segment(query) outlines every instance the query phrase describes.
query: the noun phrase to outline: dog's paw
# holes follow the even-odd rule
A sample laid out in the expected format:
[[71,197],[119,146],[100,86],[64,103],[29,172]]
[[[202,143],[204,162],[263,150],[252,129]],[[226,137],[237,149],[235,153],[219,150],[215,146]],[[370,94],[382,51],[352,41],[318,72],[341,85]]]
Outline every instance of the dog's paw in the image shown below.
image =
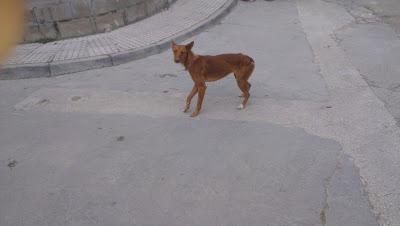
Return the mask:
[[195,117],[199,115],[199,112],[194,112],[189,116],[191,117]]
[[237,106],[237,109],[240,110],[244,109],[244,105],[242,104],[241,104]]
[[183,110],[184,113],[187,113],[188,112],[190,108],[190,104],[186,104]]

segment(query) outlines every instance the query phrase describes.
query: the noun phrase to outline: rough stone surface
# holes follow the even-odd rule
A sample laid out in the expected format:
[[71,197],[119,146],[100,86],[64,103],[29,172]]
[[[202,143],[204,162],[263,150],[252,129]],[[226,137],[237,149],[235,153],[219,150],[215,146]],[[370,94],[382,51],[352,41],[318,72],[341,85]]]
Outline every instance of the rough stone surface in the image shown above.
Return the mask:
[[29,32],[29,35],[25,35],[24,37],[24,41],[28,42],[37,41],[41,39],[43,39],[43,35],[41,34],[39,30],[39,26],[35,24],[29,23],[27,24],[25,24],[25,33],[28,34]]
[[71,4],[71,9],[74,16],[74,18],[76,18],[87,17],[91,15],[91,7],[92,1],[90,0],[73,0],[69,3]]
[[124,8],[138,4],[144,1],[140,0],[119,0],[118,2],[118,6],[119,4],[120,8]]
[[[172,4],[175,0],[171,1],[163,0],[98,0],[94,1],[90,0],[74,0],[52,1],[38,1],[30,0],[28,6],[27,15],[28,23],[39,27],[39,29],[47,24],[68,24],[68,26],[80,31],[75,33],[71,31],[63,32],[52,26],[50,33],[57,34],[50,36],[58,39],[62,39],[107,31],[114,28],[124,26],[125,22],[132,23],[140,19],[153,15]],[[36,33],[32,34],[26,31],[24,41],[31,42],[39,41],[50,38],[44,33]],[[81,21],[91,20],[93,23],[88,24]],[[125,14],[129,14],[129,19],[124,21]],[[90,29],[86,26],[91,25]],[[49,29],[48,25],[45,29]]]
[[52,41],[56,40],[58,36],[56,31],[55,26],[53,23],[47,23],[39,26],[39,31],[42,40],[47,40]]
[[146,3],[147,8],[147,12],[149,13],[153,12],[158,11],[164,8],[168,5],[168,1],[166,0],[147,0]]
[[147,13],[146,5],[142,2],[130,7],[128,7],[125,11],[125,12],[127,23],[131,23],[142,19],[146,17]]
[[51,11],[52,17],[55,21],[60,21],[72,19],[73,17],[71,6],[69,2],[65,2],[67,3],[62,3],[55,6],[51,7]]
[[47,22],[52,22],[53,20],[52,14],[51,13],[51,9],[48,7],[44,7],[46,8],[33,8],[32,11],[33,12],[35,21],[31,21],[34,22],[38,22],[36,23],[41,24]]
[[121,11],[117,11],[119,12],[112,13],[108,13],[104,15],[96,17],[96,24],[97,32],[108,32],[123,25],[124,25],[123,15]]
[[58,27],[61,36],[67,38],[74,37],[91,34],[94,32],[95,28],[91,19],[89,18],[82,18],[80,19],[75,19],[71,21],[57,22]]
[[39,25],[31,23],[27,23],[26,25],[25,23],[25,33],[29,33],[30,34],[25,36],[25,41],[28,42],[34,41],[41,42],[45,41],[45,40],[49,41],[53,41],[57,39],[57,33],[55,27],[53,23],[44,23],[39,26]]
[[34,21],[34,13],[33,11],[26,8],[25,9],[24,13],[25,19],[28,23]]
[[92,14],[94,15],[106,13],[111,11],[115,11],[118,7],[118,0],[96,0],[95,3],[92,8]]

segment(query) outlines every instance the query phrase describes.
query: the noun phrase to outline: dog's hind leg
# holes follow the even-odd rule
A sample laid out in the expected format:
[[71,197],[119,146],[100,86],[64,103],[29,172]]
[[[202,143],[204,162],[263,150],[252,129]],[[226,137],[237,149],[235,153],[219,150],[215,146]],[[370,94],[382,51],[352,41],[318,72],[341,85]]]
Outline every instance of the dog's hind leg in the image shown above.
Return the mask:
[[245,108],[247,103],[250,96],[249,90],[250,88],[250,84],[245,80],[238,80],[237,83],[239,87],[243,93],[243,97],[244,97],[242,104],[241,104],[236,108],[240,109],[244,109]]
[[[235,79],[237,82],[237,84],[239,84],[238,82],[238,78],[235,72],[234,75]],[[238,97],[243,98],[244,97],[243,93],[238,96]],[[239,87],[240,89],[240,86],[238,85]],[[239,108],[239,107],[238,106],[238,108]]]
[[250,96],[249,90],[250,92],[251,85],[248,81],[249,78],[254,70],[254,63],[252,63],[247,66],[242,68],[237,72],[235,73],[235,77],[238,85],[240,89],[243,93],[242,97],[244,97],[243,103],[236,108],[241,109],[245,108],[247,103]]
[[[237,97],[243,98],[244,97],[243,92],[242,94]],[[249,86],[249,90],[247,91],[250,91],[251,85],[248,81]]]
[[198,89],[196,85],[194,85],[191,91],[188,95],[186,99],[186,104],[183,112],[185,112],[185,113],[189,110],[192,98],[195,96],[193,95],[196,95],[198,91]]

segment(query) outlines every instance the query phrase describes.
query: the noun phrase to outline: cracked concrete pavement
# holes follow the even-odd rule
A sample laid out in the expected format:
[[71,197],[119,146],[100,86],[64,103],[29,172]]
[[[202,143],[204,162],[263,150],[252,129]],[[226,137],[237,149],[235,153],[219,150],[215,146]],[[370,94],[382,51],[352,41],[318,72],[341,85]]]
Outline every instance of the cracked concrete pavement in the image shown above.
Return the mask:
[[[314,0],[281,1],[241,3],[220,23],[189,40],[195,40],[194,52],[201,54],[215,54],[225,52],[242,52],[250,55],[256,60],[256,69],[251,79],[252,95],[249,107],[242,111],[236,110],[239,91],[232,77],[209,84],[202,113],[196,120],[181,112],[186,92],[190,90],[192,83],[185,70],[173,63],[171,53],[167,52],[123,65],[53,78],[7,81],[0,81],[0,178],[0,225],[266,225],[398,225],[400,221],[400,152],[400,132],[389,106],[363,78],[364,74],[357,64],[357,60],[344,45],[352,47],[356,43],[340,37],[358,21],[346,6],[337,2]],[[379,24],[380,29],[389,29],[383,24]]]
[[354,16],[355,21],[340,29],[335,31],[334,34],[341,48],[345,50],[348,56],[354,65],[360,72],[363,77],[377,96],[383,101],[390,112],[395,118],[400,126],[400,66],[398,63],[400,48],[400,41],[399,37],[400,31],[400,2],[393,0],[384,0],[380,1],[368,0],[354,0],[350,1],[336,0],[326,0],[326,1],[344,6],[349,13]]

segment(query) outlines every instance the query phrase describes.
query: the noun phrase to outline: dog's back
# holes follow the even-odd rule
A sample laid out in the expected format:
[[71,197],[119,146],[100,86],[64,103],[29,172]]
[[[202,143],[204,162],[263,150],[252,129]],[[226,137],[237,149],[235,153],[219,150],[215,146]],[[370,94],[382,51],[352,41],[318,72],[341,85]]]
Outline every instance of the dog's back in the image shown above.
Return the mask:
[[223,61],[227,63],[236,70],[243,66],[247,66],[251,64],[254,64],[254,60],[250,57],[246,55],[239,53],[237,54],[223,54],[212,56],[203,56],[205,57],[212,61]]
[[250,57],[246,55],[240,53],[238,54],[225,54],[210,56],[212,55],[199,55],[197,61],[199,67],[201,67],[197,69],[205,70],[206,74],[208,74],[212,77],[214,77],[212,74],[216,73],[220,75],[216,77],[222,77],[227,74],[236,72],[245,69],[243,68],[254,67],[254,60]]

